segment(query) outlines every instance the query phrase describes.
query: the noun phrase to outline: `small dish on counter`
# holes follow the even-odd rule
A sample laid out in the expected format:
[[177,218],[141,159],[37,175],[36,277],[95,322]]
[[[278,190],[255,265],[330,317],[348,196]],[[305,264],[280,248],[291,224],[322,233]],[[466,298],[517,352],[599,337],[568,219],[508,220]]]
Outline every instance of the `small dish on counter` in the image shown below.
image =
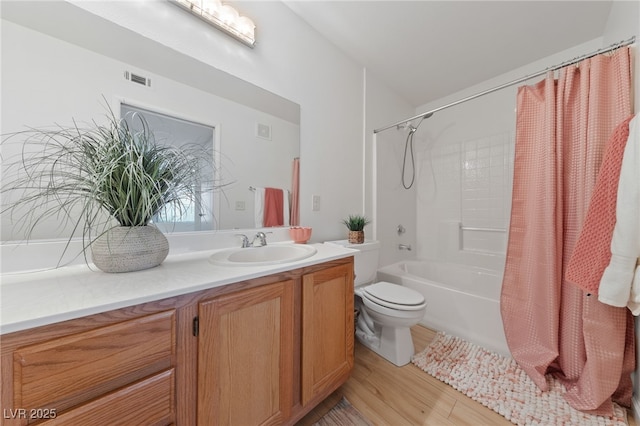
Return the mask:
[[296,243],[300,244],[304,244],[308,241],[310,237],[312,232],[312,228],[310,227],[292,226],[289,231],[292,240]]

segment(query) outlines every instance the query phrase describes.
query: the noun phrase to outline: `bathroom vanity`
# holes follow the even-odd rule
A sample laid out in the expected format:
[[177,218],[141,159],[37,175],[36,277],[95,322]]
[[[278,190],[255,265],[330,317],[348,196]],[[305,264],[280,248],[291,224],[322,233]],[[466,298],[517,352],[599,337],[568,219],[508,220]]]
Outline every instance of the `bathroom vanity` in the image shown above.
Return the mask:
[[353,257],[350,250],[318,244],[316,254],[301,261],[258,267],[227,267],[214,265],[207,261],[212,252],[201,252],[169,257],[160,267],[124,275],[88,271],[85,265],[58,270],[3,276],[2,290],[3,302],[1,346],[2,410],[1,425],[143,425],[212,425],[293,424],[347,380],[353,366]]

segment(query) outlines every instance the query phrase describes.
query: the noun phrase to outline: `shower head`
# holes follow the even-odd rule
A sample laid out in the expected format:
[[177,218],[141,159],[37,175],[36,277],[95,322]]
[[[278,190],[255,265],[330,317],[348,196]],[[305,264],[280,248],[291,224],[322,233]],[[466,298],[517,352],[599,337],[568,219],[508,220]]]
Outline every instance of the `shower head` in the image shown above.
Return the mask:
[[398,124],[397,127],[398,130],[403,130],[408,129],[409,131],[409,133],[414,133],[417,129],[417,127],[412,125],[410,122],[406,122],[404,123]]
[[414,118],[420,118],[416,126],[412,125],[410,121],[406,121],[396,125],[397,129],[400,130],[409,129],[409,133],[411,134],[415,133],[420,125],[424,119],[429,118],[433,116],[433,112],[430,112]]

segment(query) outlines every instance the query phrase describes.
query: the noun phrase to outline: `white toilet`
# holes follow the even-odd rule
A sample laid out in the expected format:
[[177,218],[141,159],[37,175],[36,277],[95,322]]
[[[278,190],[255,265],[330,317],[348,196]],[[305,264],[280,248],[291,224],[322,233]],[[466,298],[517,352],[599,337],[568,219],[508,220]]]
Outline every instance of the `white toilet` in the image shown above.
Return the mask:
[[351,244],[346,240],[328,242],[360,251],[354,255],[356,307],[360,312],[357,323],[356,336],[361,343],[389,361],[399,366],[409,363],[414,351],[410,328],[422,319],[426,308],[426,303],[424,298],[419,292],[403,286],[386,282],[375,282],[377,273],[380,243],[376,241],[367,241],[361,244]]

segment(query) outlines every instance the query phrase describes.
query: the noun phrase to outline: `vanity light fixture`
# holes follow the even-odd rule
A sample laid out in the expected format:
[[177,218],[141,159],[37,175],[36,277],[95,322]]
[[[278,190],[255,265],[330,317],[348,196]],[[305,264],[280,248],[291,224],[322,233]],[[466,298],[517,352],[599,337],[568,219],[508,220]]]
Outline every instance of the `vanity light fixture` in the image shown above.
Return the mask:
[[224,4],[219,0],[169,0],[174,3],[213,26],[233,37],[249,47],[253,48],[255,44],[255,25],[253,21],[247,17],[239,15],[238,11],[229,4]]

